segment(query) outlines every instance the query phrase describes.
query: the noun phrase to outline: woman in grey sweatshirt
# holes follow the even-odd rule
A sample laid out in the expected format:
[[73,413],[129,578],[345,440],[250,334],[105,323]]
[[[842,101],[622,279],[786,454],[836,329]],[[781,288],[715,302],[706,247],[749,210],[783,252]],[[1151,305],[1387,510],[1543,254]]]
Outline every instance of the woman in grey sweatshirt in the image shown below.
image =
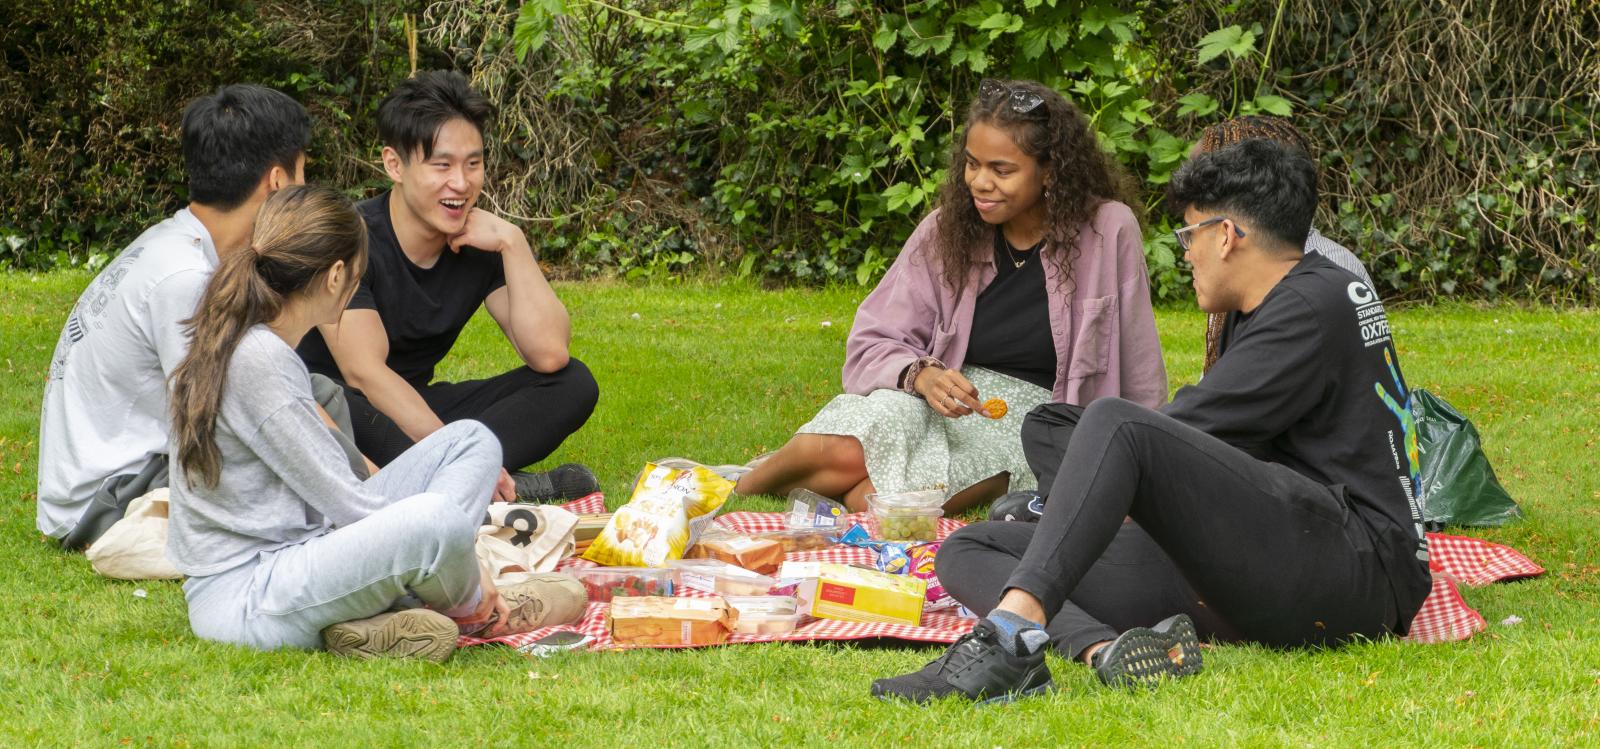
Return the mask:
[[[313,326],[335,324],[361,277],[366,259],[366,227],[350,203],[329,188],[296,186],[276,192],[260,210],[250,246],[223,257],[188,325],[190,349],[171,379],[172,497],[167,555],[185,575],[191,625],[198,637],[266,649],[326,645],[335,652],[364,657],[401,654],[441,661],[451,655],[459,632],[505,633],[574,620],[583,612],[582,586],[565,576],[546,577],[499,592],[474,557],[475,536],[498,476],[501,451],[495,436],[477,422],[461,421],[435,432],[364,483],[355,476],[317,409],[306,369],[293,348]],[[410,593],[427,607],[389,611]]]

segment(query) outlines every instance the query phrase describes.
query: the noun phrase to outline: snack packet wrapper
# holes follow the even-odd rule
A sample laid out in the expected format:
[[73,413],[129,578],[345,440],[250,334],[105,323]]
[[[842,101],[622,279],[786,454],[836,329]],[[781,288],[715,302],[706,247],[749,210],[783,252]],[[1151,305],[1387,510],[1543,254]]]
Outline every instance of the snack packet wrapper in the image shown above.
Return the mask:
[[661,567],[671,560],[679,559],[721,508],[732,491],[734,484],[702,466],[685,469],[674,469],[647,463],[635,484],[629,502],[614,513],[604,529],[583,554],[583,558],[607,566],[632,566]]
[[935,559],[941,542],[914,545],[906,550],[908,561],[908,574],[913,577],[923,579],[927,584],[926,595],[927,609],[940,609],[960,605],[947,592],[940,583],[935,572]]

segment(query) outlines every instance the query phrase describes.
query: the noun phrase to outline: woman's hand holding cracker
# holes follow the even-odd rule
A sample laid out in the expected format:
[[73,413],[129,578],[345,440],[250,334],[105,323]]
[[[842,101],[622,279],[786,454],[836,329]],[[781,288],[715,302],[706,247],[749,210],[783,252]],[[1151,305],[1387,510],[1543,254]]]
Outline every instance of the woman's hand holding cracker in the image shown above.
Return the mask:
[[950,418],[958,418],[972,413],[983,406],[975,386],[958,371],[939,367],[930,367],[919,372],[913,387],[937,413]]

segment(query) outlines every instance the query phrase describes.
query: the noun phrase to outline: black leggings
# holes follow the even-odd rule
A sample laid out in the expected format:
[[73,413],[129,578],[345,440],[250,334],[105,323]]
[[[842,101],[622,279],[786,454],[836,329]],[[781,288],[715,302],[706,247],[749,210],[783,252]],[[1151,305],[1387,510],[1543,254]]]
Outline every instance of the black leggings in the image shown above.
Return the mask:
[[[587,422],[597,403],[599,387],[585,364],[573,357],[564,369],[546,375],[524,366],[489,379],[453,383],[440,382],[418,388],[419,394],[444,423],[473,418],[487,425],[502,444],[505,469],[516,470],[544,459]],[[395,422],[374,407],[360,391],[345,386],[357,445],[375,464],[385,465],[414,444]]]
[[[1011,587],[1033,594],[1048,612],[1065,612],[1069,619],[1051,627],[1059,645],[1076,643],[1068,631],[1077,617],[1112,625],[1100,631],[1077,627],[1100,640],[1111,630],[1185,611],[1216,638],[1249,640],[1275,646],[1334,644],[1358,637],[1374,638],[1405,629],[1394,591],[1373,547],[1373,534],[1338,489],[1324,486],[1285,467],[1259,460],[1221,441],[1156,412],[1119,399],[1101,399],[1088,406],[1077,425],[1048,494],[1044,517],[1031,532],[990,529],[980,523],[953,535],[939,553],[941,579],[963,603],[965,594],[981,605]],[[965,568],[977,566],[980,554],[987,554],[984,596],[969,591]],[[1133,559],[1136,573],[1109,575],[1118,559]],[[1140,529],[1125,529],[1124,517],[1132,517]],[[1154,549],[1141,545],[1139,535],[1147,534]]]

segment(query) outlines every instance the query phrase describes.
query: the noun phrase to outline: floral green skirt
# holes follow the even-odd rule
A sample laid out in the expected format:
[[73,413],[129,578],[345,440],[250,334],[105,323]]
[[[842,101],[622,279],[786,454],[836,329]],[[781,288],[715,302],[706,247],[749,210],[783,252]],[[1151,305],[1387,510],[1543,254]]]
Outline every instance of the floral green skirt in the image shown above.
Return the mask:
[[981,367],[965,366],[960,371],[978,390],[980,399],[1001,398],[1008,404],[1007,414],[997,421],[976,413],[953,419],[938,414],[921,399],[895,390],[877,390],[865,396],[845,394],[832,399],[812,420],[799,428],[797,433],[851,436],[862,443],[869,475],[877,492],[890,493],[941,488],[950,496],[995,475],[1009,473],[1009,491],[1036,489],[1037,481],[1026,462],[1019,437],[1023,418],[1035,407],[1050,400],[1050,390]]

